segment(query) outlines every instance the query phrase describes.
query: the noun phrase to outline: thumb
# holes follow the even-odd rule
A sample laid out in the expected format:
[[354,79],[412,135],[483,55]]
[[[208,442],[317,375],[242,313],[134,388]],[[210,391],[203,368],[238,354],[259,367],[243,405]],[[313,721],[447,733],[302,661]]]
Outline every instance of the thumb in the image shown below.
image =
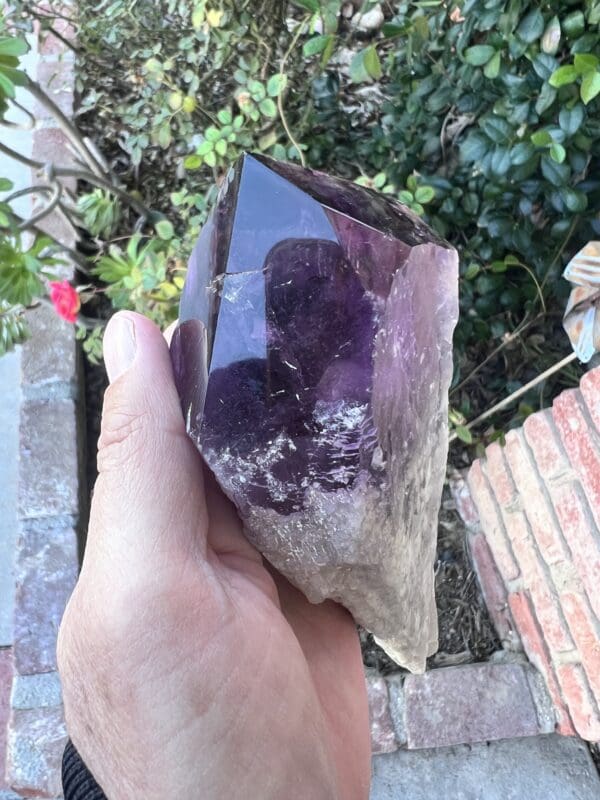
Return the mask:
[[110,383],[105,395],[98,455],[98,478],[93,497],[88,538],[88,549],[100,549],[118,564],[146,571],[156,565],[176,562],[196,550],[205,556],[207,520],[200,457],[186,433],[179,400],[174,382],[168,347],[159,329],[149,319],[131,312],[120,312],[109,321],[104,338],[105,361]]

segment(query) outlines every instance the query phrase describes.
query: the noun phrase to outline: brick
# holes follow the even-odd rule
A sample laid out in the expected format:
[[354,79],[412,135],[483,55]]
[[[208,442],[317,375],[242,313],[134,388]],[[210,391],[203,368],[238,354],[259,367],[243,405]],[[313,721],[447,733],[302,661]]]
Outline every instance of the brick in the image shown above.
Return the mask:
[[16,585],[14,636],[14,658],[16,672],[21,675],[30,675],[56,670],[56,641],[58,629],[67,601],[75,585],[78,570],[77,537],[74,529],[57,521],[41,520],[24,526],[19,537],[16,556]]
[[386,681],[388,685],[390,707],[390,713],[393,723],[396,742],[399,747],[403,747],[407,744],[407,739],[405,715],[405,705],[403,685],[404,680],[403,676],[397,674],[386,677]]
[[35,385],[43,385],[56,382],[71,383],[77,374],[77,348],[73,326],[60,319],[52,307],[42,304],[27,313],[27,320],[32,334],[30,339],[23,345],[21,353],[22,385],[26,386]]
[[510,649],[518,648],[518,641],[515,635],[514,626],[508,605],[506,589],[497,568],[484,534],[479,533],[470,537],[469,542],[472,559],[486,605],[500,639]]
[[517,497],[517,490],[514,482],[506,465],[503,453],[503,449],[498,442],[494,442],[486,448],[486,453],[485,468],[489,481],[498,501],[501,506],[507,506],[513,503]]
[[553,419],[551,410],[547,409],[528,416],[523,426],[523,432],[527,443],[530,447],[540,475],[545,479],[555,478],[570,470],[570,465],[562,447]]
[[[41,34],[38,49],[40,54],[45,56],[50,55],[59,55],[69,50],[68,46],[50,31]],[[62,37],[68,41],[74,41],[76,37],[76,27],[67,20],[55,18],[51,23],[51,27],[59,33]],[[68,10],[65,16],[69,16]],[[49,11],[51,16],[52,10]]]
[[570,554],[562,536],[560,526],[535,468],[530,459],[528,449],[522,433],[512,430],[506,436],[505,456],[520,494],[523,507],[539,549],[546,563],[551,564],[570,559]]
[[596,702],[600,703],[600,632],[597,620],[582,595],[574,592],[564,592],[561,596],[561,603],[574,640],[580,654],[583,667],[587,675]]
[[10,701],[12,709],[23,709],[42,708],[58,706],[62,704],[62,695],[61,684],[58,672],[47,672],[42,674],[24,675],[15,675],[13,680]]
[[13,675],[12,652],[10,648],[2,648],[0,651],[0,794],[3,789],[7,789],[8,785],[5,780],[6,736],[10,710],[10,689]]
[[78,456],[76,405],[72,400],[56,400],[52,401],[34,401],[24,403],[21,410],[20,435],[19,510],[22,518],[30,518],[60,515],[77,515],[79,507]]
[[582,667],[578,664],[564,664],[557,666],[557,675],[575,727],[578,735],[588,741],[600,741],[600,720],[598,708],[590,692],[589,685]]
[[512,546],[521,568],[525,587],[530,591],[536,614],[551,652],[567,652],[574,649],[574,644],[562,615],[556,592],[550,575],[545,567],[529,530],[526,518],[523,512],[515,511],[503,515]]
[[520,664],[492,664],[488,663],[433,670],[422,675],[408,675],[404,684],[406,711],[407,741],[410,750],[534,735],[539,733],[537,714],[524,669]]
[[589,413],[593,421],[597,431],[600,431],[600,366],[584,374],[581,380],[580,385],[580,389]]
[[514,592],[509,595],[509,604],[515,624],[520,634],[522,643],[530,661],[544,677],[547,687],[557,713],[557,730],[564,735],[574,735],[575,731],[566,706],[563,700],[559,686],[542,633],[534,615],[530,599],[526,592]]
[[[69,119],[73,115],[73,108],[74,65],[72,59],[62,59],[60,60],[42,60],[38,63],[37,72],[37,80],[48,96]],[[54,120],[54,114],[38,101],[36,101],[33,112],[38,120]]]
[[462,474],[457,474],[449,478],[449,486],[456,508],[458,514],[469,530],[477,530],[480,525],[479,515],[465,479]]
[[600,618],[600,533],[595,523],[582,489],[577,482],[550,486],[551,498],[564,535],[572,554],[572,559],[595,614]]
[[593,428],[589,426],[582,409],[581,396],[579,390],[566,390],[554,400],[553,415],[563,443],[573,468],[580,479],[590,503],[592,511],[598,524],[600,524],[600,456],[599,441]]
[[61,766],[62,756],[67,739],[62,707],[28,710],[17,710],[12,712],[9,730],[8,741],[7,775],[10,786],[18,792],[38,795],[45,798],[53,798],[61,794]]
[[397,749],[393,724],[390,712],[388,687],[383,677],[367,676],[367,689],[371,730],[371,746],[373,754],[388,753]]
[[506,583],[516,579],[520,576],[520,571],[511,549],[503,522],[499,514],[494,498],[482,469],[481,461],[476,460],[470,469],[467,480],[480,517],[482,528],[494,557],[495,562],[503,578]]

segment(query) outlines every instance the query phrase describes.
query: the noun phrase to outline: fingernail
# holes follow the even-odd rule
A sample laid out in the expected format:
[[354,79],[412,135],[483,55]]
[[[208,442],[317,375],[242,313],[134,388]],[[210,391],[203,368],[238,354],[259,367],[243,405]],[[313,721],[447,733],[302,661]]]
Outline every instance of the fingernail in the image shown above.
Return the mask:
[[104,360],[109,380],[112,384],[117,378],[129,369],[135,358],[136,350],[135,327],[133,321],[127,314],[119,313],[109,322],[104,339]]

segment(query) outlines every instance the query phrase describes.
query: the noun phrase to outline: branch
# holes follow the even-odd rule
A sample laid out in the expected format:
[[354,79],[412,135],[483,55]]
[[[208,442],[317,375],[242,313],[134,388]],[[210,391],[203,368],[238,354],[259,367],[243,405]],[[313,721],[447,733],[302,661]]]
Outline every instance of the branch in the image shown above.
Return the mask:
[[75,147],[89,168],[93,173],[102,175],[104,171],[102,166],[94,157],[90,152],[77,129],[68,119],[57,105],[42,89],[39,84],[29,78],[27,88],[32,95],[48,110],[52,113],[59,127]]

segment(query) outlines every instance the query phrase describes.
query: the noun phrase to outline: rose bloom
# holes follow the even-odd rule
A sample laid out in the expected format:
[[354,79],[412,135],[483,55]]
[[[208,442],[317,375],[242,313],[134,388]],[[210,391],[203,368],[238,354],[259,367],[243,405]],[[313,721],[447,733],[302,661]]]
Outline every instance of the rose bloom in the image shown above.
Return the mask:
[[58,315],[67,322],[76,323],[77,315],[81,305],[80,296],[71,284],[66,280],[61,281],[55,281],[50,283],[50,298]]

